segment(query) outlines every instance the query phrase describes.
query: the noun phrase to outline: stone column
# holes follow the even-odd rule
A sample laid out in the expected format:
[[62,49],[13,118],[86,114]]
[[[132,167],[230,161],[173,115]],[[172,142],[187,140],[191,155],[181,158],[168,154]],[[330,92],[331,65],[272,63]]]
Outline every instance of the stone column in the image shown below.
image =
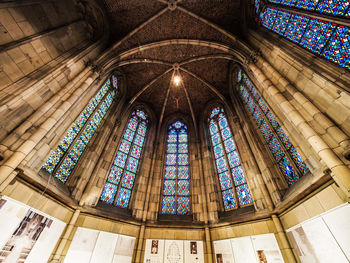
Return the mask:
[[4,152],[4,158],[6,158],[12,153],[11,151],[17,150],[13,146],[23,136],[30,128],[34,126],[37,121],[42,119],[48,111],[55,107],[56,107],[64,102],[64,98],[71,93],[77,88],[92,74],[91,67],[87,67],[62,89],[48,100],[48,101],[38,108],[31,116],[24,120],[24,122],[3,140],[0,145],[0,151]]
[[209,228],[207,225],[205,228],[205,242],[207,253],[207,263],[210,263],[215,262],[215,254],[213,253],[211,237],[210,233]]
[[56,250],[53,254],[52,259],[50,262],[51,263],[55,263],[62,262],[61,258],[62,256],[63,251],[74,228],[75,225],[80,214],[80,210],[77,209],[73,214],[68,225],[65,230],[63,235],[59,242],[59,244]]
[[142,253],[144,249],[143,246],[145,239],[144,241],[145,228],[145,224],[142,224],[140,228],[139,235],[137,239],[137,243],[136,246],[137,246],[136,250],[136,254],[134,258],[134,262],[137,263],[142,263]]
[[277,231],[277,236],[279,237],[281,248],[280,246],[281,251],[284,256],[284,258],[287,262],[288,263],[296,263],[297,261],[294,255],[288,240],[285,232],[279,218],[278,219],[277,215],[273,215],[271,216]]
[[308,142],[312,148],[320,157],[332,172],[331,175],[338,185],[346,195],[349,200],[350,198],[350,170],[338,157],[335,153],[317,133],[310,126],[295,107],[290,103],[255,64],[250,63],[248,66],[255,76],[257,80],[262,86],[265,92],[272,98],[277,105],[280,105],[281,110],[285,115],[295,126],[301,133]]
[[272,83],[274,83],[280,92],[284,92],[286,91],[293,96],[293,97],[304,109],[336,142],[341,148],[342,146],[343,151],[349,148],[350,144],[350,140],[348,136],[340,129],[324,114],[307,98],[298,90],[285,78],[277,71],[266,61],[263,58],[259,57],[256,64],[263,71],[265,75],[271,79]]
[[[256,179],[254,180],[257,184],[258,189],[251,189],[254,199],[255,207],[257,211],[266,209],[267,207],[269,211],[272,211],[274,207],[270,194],[267,189],[265,182],[259,169],[253,153],[247,141],[247,139],[241,125],[238,117],[236,117],[232,124],[233,131],[238,133],[240,140],[235,140],[237,144],[241,144],[247,152],[249,156],[249,160],[241,160],[243,164],[245,169],[249,175],[250,170]],[[261,200],[265,200],[265,204],[260,204]],[[245,162],[250,162],[251,165],[246,165]],[[261,192],[256,190],[260,189]]]

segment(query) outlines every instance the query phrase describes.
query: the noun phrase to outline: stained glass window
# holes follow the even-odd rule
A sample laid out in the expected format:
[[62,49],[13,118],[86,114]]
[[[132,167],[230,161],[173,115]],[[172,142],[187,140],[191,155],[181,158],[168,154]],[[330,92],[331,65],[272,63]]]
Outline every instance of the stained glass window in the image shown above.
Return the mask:
[[271,3],[279,4],[295,8],[327,14],[335,16],[341,16],[339,17],[349,16],[349,14],[350,0],[269,0],[270,4]]
[[123,208],[128,208],[129,203],[140,161],[142,151],[149,124],[149,118],[143,110],[137,109],[131,115],[129,119],[118,149],[108,175],[107,179],[100,197],[100,200],[108,204],[111,204]]
[[189,170],[188,137],[188,133],[187,126],[179,120],[169,126],[167,142],[166,157],[164,172],[163,195],[161,212],[162,214],[177,215],[190,215],[190,179]]
[[87,106],[78,117],[56,148],[42,167],[42,170],[52,175],[64,183],[65,183],[77,164],[80,157],[83,153],[93,135],[110,107],[117,92],[117,78],[112,75],[113,87],[111,85],[111,81],[109,78],[97,93],[90,101]]
[[248,111],[254,120],[267,144],[275,160],[278,164],[289,185],[291,185],[296,182],[299,178],[309,172],[309,169],[291,142],[274,116],[270,109],[258,93],[244,72],[243,73],[240,69],[238,75],[240,77],[239,86],[239,91],[244,103],[247,107]]
[[[261,25],[272,31],[301,46],[313,53],[337,64],[345,68],[350,69],[350,32],[349,27],[339,25],[335,23],[327,22],[314,18],[269,7],[259,14]],[[316,10],[320,12],[327,12],[335,15],[350,16],[350,0],[341,1],[327,0],[313,1],[271,0],[271,2],[299,8],[303,8],[311,10]]]
[[226,211],[232,210],[241,207],[252,205],[253,201],[241,164],[239,155],[224,111],[222,107],[214,107],[212,110],[208,120],[209,124],[209,130],[216,164],[223,201],[224,207]]

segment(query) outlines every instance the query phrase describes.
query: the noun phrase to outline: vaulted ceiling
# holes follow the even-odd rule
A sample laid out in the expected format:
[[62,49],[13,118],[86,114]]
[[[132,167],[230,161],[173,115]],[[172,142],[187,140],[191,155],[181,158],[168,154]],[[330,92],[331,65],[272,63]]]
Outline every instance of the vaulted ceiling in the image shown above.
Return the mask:
[[[110,39],[111,47],[108,53],[116,57],[121,71],[125,73],[127,81],[127,99],[130,103],[141,102],[147,103],[154,111],[156,115],[162,119],[171,114],[182,113],[196,118],[200,115],[208,101],[228,97],[228,89],[229,67],[234,58],[225,51],[236,45],[236,36],[240,36],[241,25],[242,5],[240,0],[184,0],[176,1],[154,0],[102,0],[107,12],[110,25]],[[181,76],[182,80],[181,84],[177,86],[173,84],[172,79],[175,74]]]

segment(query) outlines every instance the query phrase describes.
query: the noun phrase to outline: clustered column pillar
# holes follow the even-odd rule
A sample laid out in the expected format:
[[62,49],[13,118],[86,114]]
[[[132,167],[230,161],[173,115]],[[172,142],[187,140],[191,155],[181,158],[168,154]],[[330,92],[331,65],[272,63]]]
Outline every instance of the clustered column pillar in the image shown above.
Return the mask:
[[318,134],[310,126],[299,112],[284,96],[272,83],[260,69],[255,64],[251,63],[248,66],[253,73],[258,83],[261,83],[263,89],[274,101],[278,106],[279,104],[282,111],[301,133],[313,149],[320,157],[332,172],[331,175],[335,181],[346,195],[349,200],[350,196],[350,170],[343,162]]
[[46,119],[30,137],[12,154],[9,157],[0,167],[0,192],[2,192],[11,181],[15,178],[16,174],[15,170],[18,166],[34,148],[40,141],[54,126],[59,119],[70,109],[74,102],[78,100],[81,95],[99,75],[95,72],[88,79],[84,81],[82,85],[74,91],[70,97],[60,105],[52,115]]

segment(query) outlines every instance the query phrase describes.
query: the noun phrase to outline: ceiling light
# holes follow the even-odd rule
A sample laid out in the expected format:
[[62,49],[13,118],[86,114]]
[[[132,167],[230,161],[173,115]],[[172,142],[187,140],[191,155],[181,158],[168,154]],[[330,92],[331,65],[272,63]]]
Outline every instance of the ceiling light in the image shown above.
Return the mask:
[[181,80],[180,76],[175,76],[173,80],[174,84],[177,86],[180,84]]

